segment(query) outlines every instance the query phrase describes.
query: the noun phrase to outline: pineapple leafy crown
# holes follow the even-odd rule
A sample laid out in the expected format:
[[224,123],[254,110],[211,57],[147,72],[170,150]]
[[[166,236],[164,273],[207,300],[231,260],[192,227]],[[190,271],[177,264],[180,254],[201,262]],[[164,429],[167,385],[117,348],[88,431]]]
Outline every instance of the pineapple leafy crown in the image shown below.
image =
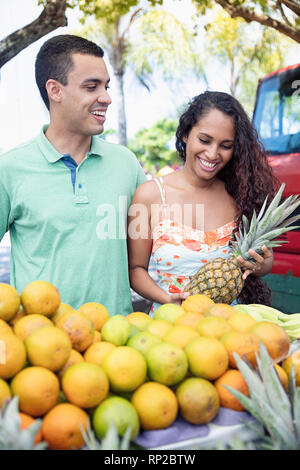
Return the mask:
[[233,257],[241,256],[247,260],[252,260],[251,256],[248,252],[249,248],[262,255],[262,249],[263,244],[269,248],[277,247],[288,242],[284,240],[273,240],[286,232],[300,227],[300,226],[289,226],[300,219],[300,214],[292,217],[288,218],[297,208],[300,204],[300,199],[298,195],[293,195],[288,197],[280,204],[285,184],[283,183],[274,197],[267,209],[266,208],[268,197],[266,197],[258,215],[256,215],[255,209],[250,222],[244,214],[242,217],[242,222],[237,233],[235,235],[236,240],[232,240],[230,244]]

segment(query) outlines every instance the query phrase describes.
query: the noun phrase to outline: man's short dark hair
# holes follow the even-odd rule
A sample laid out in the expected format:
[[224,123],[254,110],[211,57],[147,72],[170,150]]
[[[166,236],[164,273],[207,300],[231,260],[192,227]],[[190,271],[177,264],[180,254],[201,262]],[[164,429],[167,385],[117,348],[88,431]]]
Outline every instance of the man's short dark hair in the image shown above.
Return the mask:
[[65,86],[68,80],[68,75],[73,66],[72,54],[76,53],[83,54],[88,54],[102,58],[104,54],[104,52],[102,48],[93,42],[81,37],[73,35],[58,35],[45,42],[38,53],[35,64],[35,74],[36,82],[40,91],[41,96],[47,108],[49,109],[49,100],[45,85],[48,80],[52,79],[56,80]]

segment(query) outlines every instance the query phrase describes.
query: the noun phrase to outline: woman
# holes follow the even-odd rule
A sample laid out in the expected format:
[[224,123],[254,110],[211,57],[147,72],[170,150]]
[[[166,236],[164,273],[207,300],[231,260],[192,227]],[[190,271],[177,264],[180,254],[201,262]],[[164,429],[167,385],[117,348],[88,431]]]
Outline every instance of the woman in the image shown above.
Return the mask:
[[[137,188],[129,212],[128,228],[129,268],[131,285],[134,290],[144,297],[154,302],[152,312],[161,304],[168,303],[180,304],[189,294],[183,293],[183,289],[190,276],[196,273],[203,264],[215,258],[228,256],[229,241],[239,225],[243,213],[250,219],[254,210],[259,211],[267,194],[271,200],[276,191],[277,184],[256,133],[244,110],[237,100],[228,94],[220,92],[206,92],[194,98],[187,109],[180,118],[176,136],[176,148],[184,164],[183,168],[164,177],[144,183]],[[259,278],[270,272],[273,262],[272,251],[263,246],[263,256],[250,250],[255,264],[238,257],[244,269],[244,285],[239,300],[245,303],[270,303],[270,291]],[[158,284],[148,275],[148,266],[151,252],[155,263],[158,277]],[[140,233],[134,230],[138,225],[140,221]]]

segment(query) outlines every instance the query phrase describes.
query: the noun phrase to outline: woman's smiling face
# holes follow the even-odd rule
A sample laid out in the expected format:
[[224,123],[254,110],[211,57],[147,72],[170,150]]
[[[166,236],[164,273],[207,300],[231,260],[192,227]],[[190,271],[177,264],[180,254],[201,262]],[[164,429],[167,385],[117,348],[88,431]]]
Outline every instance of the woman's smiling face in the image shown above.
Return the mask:
[[208,180],[214,178],[225,165],[229,162],[232,157],[234,145],[235,131],[235,126],[234,119],[230,116],[216,109],[212,109],[200,118],[187,136],[182,139],[186,145],[186,166],[194,172],[199,178]]

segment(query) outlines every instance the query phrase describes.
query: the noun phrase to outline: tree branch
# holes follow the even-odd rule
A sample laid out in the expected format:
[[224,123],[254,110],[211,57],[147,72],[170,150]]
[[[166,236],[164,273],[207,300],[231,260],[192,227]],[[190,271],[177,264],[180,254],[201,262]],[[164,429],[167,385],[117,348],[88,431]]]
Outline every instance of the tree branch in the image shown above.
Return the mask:
[[[255,12],[244,7],[232,5],[228,0],[216,0],[216,2],[224,8],[232,18],[238,17],[242,17],[248,22],[254,21],[259,23],[265,26],[270,27],[276,30],[289,37],[300,44],[300,30],[295,27],[288,25],[270,17],[262,14],[260,15]],[[281,0],[287,2],[294,3],[290,0]]]
[[67,19],[65,15],[65,11],[67,7],[67,0],[48,0],[42,12],[38,18],[31,23],[19,29],[0,41],[0,68],[25,48],[45,35],[59,27],[67,25]]
[[300,17],[300,5],[295,3],[293,0],[281,0],[281,4],[282,3],[295,13],[296,15]]

